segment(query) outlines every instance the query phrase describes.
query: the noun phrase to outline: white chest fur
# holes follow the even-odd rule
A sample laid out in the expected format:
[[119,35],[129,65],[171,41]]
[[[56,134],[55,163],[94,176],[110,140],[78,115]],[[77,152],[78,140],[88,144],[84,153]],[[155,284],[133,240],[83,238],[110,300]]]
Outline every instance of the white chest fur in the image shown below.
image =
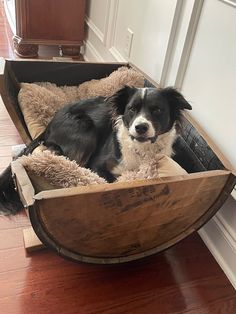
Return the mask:
[[118,166],[115,167],[112,171],[113,174],[117,176],[127,170],[133,170],[138,169],[143,162],[153,160],[157,154],[164,154],[168,156],[171,156],[173,152],[172,147],[174,141],[176,137],[176,131],[174,127],[168,132],[164,134],[160,135],[155,143],[151,143],[150,141],[143,143],[141,143],[135,140],[132,140],[127,129],[124,125],[122,120],[117,123],[117,136],[120,146],[122,157]]

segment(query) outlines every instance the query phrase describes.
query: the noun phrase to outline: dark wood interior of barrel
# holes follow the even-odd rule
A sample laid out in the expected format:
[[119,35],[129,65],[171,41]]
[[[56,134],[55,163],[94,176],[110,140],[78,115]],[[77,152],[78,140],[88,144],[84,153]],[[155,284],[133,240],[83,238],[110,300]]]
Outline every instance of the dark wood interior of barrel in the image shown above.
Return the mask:
[[86,81],[93,79],[99,79],[107,76],[111,73],[116,70],[123,65],[127,65],[120,63],[100,63],[66,62],[44,61],[8,61],[7,64],[16,77],[19,82],[26,82],[30,83],[44,81],[55,83],[59,86],[67,85],[70,86],[74,85],[78,85]]

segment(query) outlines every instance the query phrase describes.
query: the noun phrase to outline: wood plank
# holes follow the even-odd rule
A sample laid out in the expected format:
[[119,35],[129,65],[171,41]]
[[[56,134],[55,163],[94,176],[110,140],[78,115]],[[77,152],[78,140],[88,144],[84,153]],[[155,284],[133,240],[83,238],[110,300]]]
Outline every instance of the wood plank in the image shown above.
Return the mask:
[[23,243],[23,237],[22,228],[11,228],[9,229],[0,229],[0,236],[1,240],[0,245],[0,254],[3,254],[2,250],[12,249],[22,247]]
[[[87,256],[100,257],[101,262],[124,261],[152,254],[173,244],[194,230],[196,222],[209,211],[211,206],[219,196],[229,177],[229,171],[214,171],[207,174],[196,174],[187,176],[181,181],[174,178],[163,182],[156,180],[146,180],[145,184],[138,182],[90,187],[86,189],[81,189],[80,193],[72,194],[75,190],[71,189],[70,195],[61,196],[65,191],[56,191],[42,192],[35,196],[38,217],[34,222],[33,226],[40,232],[45,233],[57,241],[58,249],[62,246],[61,253],[76,258],[74,253],[78,252],[78,257],[91,262],[93,259]],[[36,220],[40,221],[40,229]],[[75,252],[70,255],[70,251]]]
[[23,142],[20,136],[18,135],[17,135],[11,134],[13,135],[0,136],[0,142],[1,142],[3,146],[9,146],[9,145],[11,146],[19,144],[22,144]]
[[186,314],[191,314],[202,313],[200,314],[218,313],[233,314],[235,313],[236,305],[236,301],[234,297],[233,298],[229,298],[220,300],[216,300],[216,301],[211,303],[204,307],[199,306],[198,308],[195,308],[191,310],[187,310],[181,313]]
[[20,198],[22,202],[25,207],[31,206],[34,202],[34,195],[35,193],[34,188],[24,168],[21,164],[21,163],[16,160],[12,162],[11,163],[11,170],[14,177],[15,184],[17,188],[17,190],[20,196]]
[[193,173],[186,175],[162,178],[143,180],[135,180],[131,182],[120,182],[109,184],[92,185],[86,186],[82,186],[70,188],[66,188],[51,190],[43,191],[35,195],[35,199],[39,200],[44,199],[51,199],[53,198],[73,196],[84,194],[96,193],[100,193],[114,191],[119,191],[124,190],[128,188],[136,188],[145,186],[156,185],[164,183],[179,182],[179,181],[184,182],[184,181],[189,183],[189,180],[200,179],[198,178],[206,179],[212,177],[229,175],[231,173],[226,170],[215,170],[206,172]]
[[[4,73],[0,73],[0,90],[2,101],[3,101],[5,106],[21,137],[25,143],[30,143],[30,139],[27,128],[25,127],[23,119],[19,114],[17,111],[15,102],[13,102],[12,98],[17,96],[10,95],[10,91],[13,86],[12,77],[10,80],[10,71],[9,67],[7,67],[5,60],[1,60],[0,62],[5,63],[4,68]],[[19,144],[22,142],[17,142],[19,143],[15,143],[15,144]],[[2,65],[1,68],[3,67]]]
[[12,153],[11,145],[1,145],[0,148],[0,157],[11,157]]
[[[37,314],[54,312],[67,313],[69,308],[71,313],[77,313],[78,309],[83,313],[141,313],[156,313],[156,309],[161,313],[192,313],[209,308],[218,309],[218,304],[229,308],[229,300],[236,300],[234,289],[227,284],[223,273],[219,271],[219,267],[206,249],[202,250],[204,245],[196,234],[185,240],[181,244],[165,253],[148,259],[124,265],[110,267],[75,264],[44,251],[33,254],[30,258],[26,258],[17,250],[12,250],[12,260],[14,259],[15,264],[11,261],[11,272],[0,272],[0,281],[6,289],[0,289],[0,306],[7,314],[14,313],[29,313],[33,312]],[[23,267],[23,260],[27,261]],[[15,268],[18,264],[22,268]]]
[[28,227],[30,228],[24,229],[23,230],[24,246],[27,252],[29,253],[35,251],[37,251],[41,249],[45,248],[45,247],[39,239],[35,233],[32,227]]
[[9,167],[10,162],[12,161],[12,157],[10,156],[0,156],[0,168],[3,169],[5,169],[8,165]]

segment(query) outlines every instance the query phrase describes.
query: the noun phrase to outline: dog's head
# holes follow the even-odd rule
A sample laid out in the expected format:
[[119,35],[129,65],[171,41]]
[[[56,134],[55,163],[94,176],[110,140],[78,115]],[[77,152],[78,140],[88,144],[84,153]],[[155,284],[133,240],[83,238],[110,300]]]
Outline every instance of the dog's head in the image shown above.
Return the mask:
[[131,138],[141,142],[146,142],[148,141],[155,142],[159,135],[166,133],[172,128],[175,123],[180,121],[182,110],[186,109],[191,110],[191,106],[177,90],[173,88],[155,89],[157,88],[136,88],[125,86],[110,98],[117,114],[122,117],[124,124],[128,131]]

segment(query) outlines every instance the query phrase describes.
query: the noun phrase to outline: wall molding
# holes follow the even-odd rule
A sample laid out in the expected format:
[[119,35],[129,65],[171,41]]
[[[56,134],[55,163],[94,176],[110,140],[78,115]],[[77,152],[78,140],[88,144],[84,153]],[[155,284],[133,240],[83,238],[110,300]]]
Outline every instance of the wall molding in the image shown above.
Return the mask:
[[89,40],[87,40],[85,41],[84,50],[84,57],[85,61],[89,61],[93,60],[94,61],[103,62],[105,61],[94,46]]
[[104,34],[99,28],[92,20],[87,14],[85,17],[85,23],[87,24],[88,28],[92,30],[94,33],[103,44],[106,45],[108,32],[109,32],[109,25],[110,15],[111,1],[107,0],[107,2],[105,10],[105,17],[104,30],[105,28]]
[[199,231],[200,236],[226,275],[235,289],[236,289],[236,237],[235,231],[229,225],[220,213],[218,213],[201,229]]
[[112,2],[111,0],[110,11],[110,18],[107,25],[108,25],[109,30],[107,33],[107,37],[106,44],[107,48],[112,49],[116,49],[114,46],[116,33],[117,21],[118,16],[119,0],[113,0]]
[[174,15],[172,24],[166,52],[160,80],[160,83],[159,83],[161,87],[164,87],[166,82],[166,78],[169,70],[170,65],[170,61],[173,56],[175,43],[176,41],[176,36],[179,30],[180,24],[180,18],[182,14],[183,4],[183,0],[178,0],[180,1],[177,1]]
[[236,7],[236,0],[218,0],[226,4],[234,7],[235,9]]
[[127,61],[121,54],[113,45],[109,50],[109,51],[116,60],[116,61],[121,62],[127,62]]
[[102,32],[92,20],[91,18],[86,15],[85,21],[88,29],[88,33],[93,34],[97,40],[102,44],[100,45],[96,44],[96,49],[92,41],[87,39],[84,43],[89,46],[86,53],[85,51],[85,59],[89,60],[89,54],[93,59],[97,56],[97,61],[104,61],[102,56],[106,56],[106,62],[109,56],[113,59],[119,62],[126,62],[126,60],[116,48],[114,45],[115,41],[118,10],[119,4],[119,0],[108,0],[105,10],[105,30],[103,34]]
[[15,8],[10,6],[10,4],[5,0],[4,3],[4,7],[7,19],[10,26],[11,30],[13,34],[16,34],[16,15],[14,10]]
[[198,26],[199,21],[201,14],[204,1],[205,0],[195,0],[191,16],[187,33],[183,49],[181,56],[179,65],[175,82],[175,87],[181,90],[185,75],[190,57],[192,49],[193,44]]
[[104,43],[105,39],[105,36],[101,31],[90,18],[86,15],[85,18],[85,22],[89,28],[90,29],[91,29],[101,42]]
[[227,240],[228,242],[235,251],[236,251],[236,234],[235,230],[231,227],[220,212],[218,212],[213,218],[219,229],[223,235]]

